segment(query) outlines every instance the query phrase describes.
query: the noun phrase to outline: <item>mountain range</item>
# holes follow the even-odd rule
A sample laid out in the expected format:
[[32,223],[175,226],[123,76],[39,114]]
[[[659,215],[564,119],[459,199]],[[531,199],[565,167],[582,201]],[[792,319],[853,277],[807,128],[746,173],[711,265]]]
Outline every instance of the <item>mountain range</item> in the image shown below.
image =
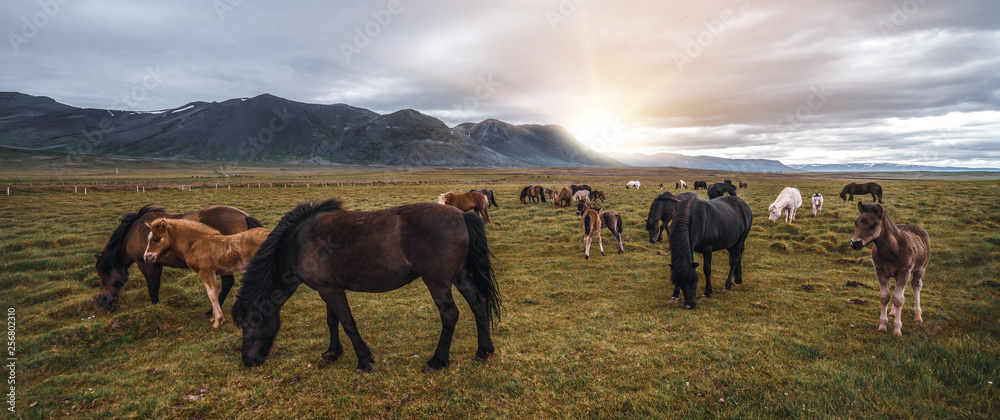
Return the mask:
[[410,108],[385,114],[344,104],[322,105],[297,102],[267,94],[218,102],[193,102],[177,108],[157,111],[133,111],[81,108],[62,104],[50,98],[14,92],[0,92],[0,147],[29,151],[117,157],[250,162],[290,162],[323,164],[421,166],[514,167],[624,166],[668,167],[757,172],[870,172],[999,170],[872,163],[786,165],[776,160],[758,159],[735,159],[662,153],[648,155],[637,153],[600,153],[583,144],[564,128],[557,125],[515,125],[494,119],[448,127],[444,122]]
[[578,141],[562,127],[553,125],[514,125],[493,119],[450,127],[439,120],[409,108],[384,115],[372,111],[343,104],[321,105],[296,102],[267,94],[221,102],[193,102],[174,109],[155,111],[129,111],[77,108],[59,103],[50,98],[5,92],[0,94],[0,145],[27,150],[46,150],[93,155],[226,161],[276,161],[333,164],[494,167],[575,166],[624,166],[620,162],[594,151]]

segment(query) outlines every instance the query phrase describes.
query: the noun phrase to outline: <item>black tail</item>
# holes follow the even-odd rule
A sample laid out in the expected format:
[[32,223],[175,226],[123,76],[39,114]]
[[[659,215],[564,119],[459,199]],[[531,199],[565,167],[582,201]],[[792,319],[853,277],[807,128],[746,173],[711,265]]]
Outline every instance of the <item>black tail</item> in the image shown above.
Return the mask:
[[297,276],[284,276],[278,272],[278,262],[285,249],[284,244],[288,236],[301,222],[317,213],[342,209],[342,201],[335,199],[329,199],[320,203],[312,202],[300,205],[285,214],[261,245],[255,255],[251,258],[241,282],[241,286],[231,313],[235,323],[239,326],[248,317],[247,306],[254,309],[271,297],[271,293],[278,285],[278,280],[295,282],[287,286],[297,286]]
[[618,234],[621,234],[623,230],[623,224],[622,217],[616,213],[616,217],[617,221],[616,227]]
[[249,229],[258,228],[262,228],[263,226],[261,222],[257,219],[248,215],[245,218],[248,230]]
[[135,213],[126,214],[121,217],[120,224],[116,227],[102,251],[95,255],[97,259],[96,267],[99,273],[106,274],[117,268],[113,265],[119,260],[118,255],[122,253],[125,245],[125,240],[134,223],[141,217],[148,213],[165,211],[165,207],[148,204]]
[[489,191],[489,197],[488,197],[493,205],[498,208],[500,207],[496,201],[495,196],[495,195],[492,190],[486,190]]
[[583,223],[584,227],[585,235],[590,235],[591,233],[591,227],[592,219],[591,221],[592,216],[589,212],[584,214],[583,219]]
[[489,249],[484,222],[472,212],[464,212],[463,214],[470,239],[467,255],[466,265],[470,271],[473,283],[480,295],[484,297],[488,310],[486,316],[487,323],[492,326],[498,322],[502,308],[502,301],[498,290],[496,277],[491,262],[493,255]]
[[669,233],[672,275],[671,279],[674,285],[683,288],[696,283],[698,278],[697,273],[694,269],[693,254],[690,244],[690,233],[689,229],[691,212],[691,206],[695,200],[691,199],[680,203],[675,210]]

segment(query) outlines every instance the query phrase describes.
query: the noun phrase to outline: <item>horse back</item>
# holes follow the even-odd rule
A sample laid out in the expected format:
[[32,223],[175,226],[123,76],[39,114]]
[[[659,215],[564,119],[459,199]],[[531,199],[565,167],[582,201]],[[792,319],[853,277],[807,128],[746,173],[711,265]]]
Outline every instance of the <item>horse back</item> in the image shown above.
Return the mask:
[[[328,288],[366,292],[382,292],[396,289],[425,274],[434,273],[452,278],[465,260],[470,240],[462,211],[454,207],[429,203],[418,203],[372,211],[358,211],[340,210],[315,214],[299,224],[282,248],[288,258],[285,263],[296,268],[301,278],[308,286],[318,290]],[[441,273],[442,267],[448,267],[451,272]]]
[[261,228],[255,228],[231,235],[207,235],[195,241],[188,254],[184,256],[191,268],[196,269],[212,268],[217,275],[232,274],[245,268],[249,261],[270,233],[269,229]]
[[930,242],[928,233],[924,229],[919,226],[913,225],[895,225],[899,230],[908,237],[908,247],[912,252],[912,256],[914,260],[914,268],[918,269],[925,267],[929,261],[930,253]]
[[690,212],[689,225],[692,247],[697,247],[697,245],[711,246],[713,250],[726,249],[745,239],[749,232],[752,221],[752,212],[746,202],[735,196],[725,196],[710,200],[703,200],[699,198],[692,202]]
[[[248,230],[246,218],[247,214],[236,208],[225,206],[217,206],[212,208],[186,213],[150,212],[143,215],[133,223],[126,240],[126,254],[134,261],[141,262],[147,246],[148,236],[150,231],[146,224],[158,218],[191,220],[200,222],[220,231],[223,235],[231,235]],[[183,258],[171,250],[157,257],[157,263],[168,267],[183,268],[188,267]]]

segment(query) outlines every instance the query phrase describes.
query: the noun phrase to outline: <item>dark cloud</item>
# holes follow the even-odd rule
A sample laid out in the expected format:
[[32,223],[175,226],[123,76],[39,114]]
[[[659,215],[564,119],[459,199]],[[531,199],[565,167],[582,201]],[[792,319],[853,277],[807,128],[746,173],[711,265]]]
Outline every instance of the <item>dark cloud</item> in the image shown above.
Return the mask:
[[0,89],[49,96],[74,106],[152,110],[176,107],[192,101],[216,101],[268,93],[303,102],[328,103],[342,102],[384,113],[411,107],[454,124],[494,117],[516,123],[564,124],[584,141],[610,150],[707,154],[730,157],[772,157],[791,163],[826,162],[864,157],[874,160],[955,163],[964,159],[974,165],[1000,167],[996,137],[1000,123],[1000,3],[990,0],[905,0],[760,2],[753,0],[712,0],[695,2],[527,1],[508,2],[395,0],[270,3],[231,0],[154,2],[45,0],[0,3],[0,27],[7,43],[0,46]]

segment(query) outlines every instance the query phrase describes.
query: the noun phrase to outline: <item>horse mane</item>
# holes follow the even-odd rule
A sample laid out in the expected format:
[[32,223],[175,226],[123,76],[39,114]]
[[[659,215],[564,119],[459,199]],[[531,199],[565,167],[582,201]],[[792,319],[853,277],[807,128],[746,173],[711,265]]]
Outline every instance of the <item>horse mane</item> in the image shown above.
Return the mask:
[[256,253],[249,262],[241,283],[241,287],[237,296],[237,301],[233,308],[233,315],[235,319],[242,310],[244,302],[259,303],[266,299],[273,287],[274,283],[278,279],[277,266],[278,255],[283,249],[283,244],[288,236],[301,222],[315,214],[334,211],[342,209],[342,200],[332,198],[318,203],[314,201],[301,204],[285,214],[261,245]]
[[136,212],[123,215],[120,220],[120,224],[115,229],[112,233],[107,244],[97,255],[97,261],[96,268],[101,273],[109,273],[114,267],[114,257],[118,255],[122,252],[124,243],[128,233],[135,222],[144,215],[155,212],[165,212],[165,207],[161,206],[156,206],[152,203],[144,206]]
[[150,223],[154,225],[157,220],[162,220],[166,221],[168,226],[172,226],[179,227],[197,232],[198,233],[208,235],[221,235],[220,231],[204,223],[192,220],[182,219],[171,219],[159,218]]
[[520,201],[522,201],[522,203],[527,196],[530,188],[531,190],[532,186],[528,186],[523,189],[522,190],[520,194]]
[[697,199],[689,199],[680,202],[674,213],[669,235],[670,244],[672,273],[671,280],[676,286],[683,286],[697,281],[697,275],[693,266],[693,253],[690,243],[691,206]]

